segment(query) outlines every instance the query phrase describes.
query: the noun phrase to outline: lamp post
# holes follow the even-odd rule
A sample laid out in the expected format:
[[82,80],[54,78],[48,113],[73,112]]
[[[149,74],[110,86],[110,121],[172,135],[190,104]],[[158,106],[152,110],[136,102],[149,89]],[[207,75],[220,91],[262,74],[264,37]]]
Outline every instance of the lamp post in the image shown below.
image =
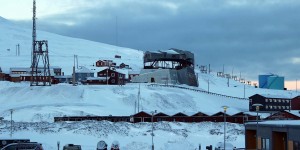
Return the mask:
[[224,150],[225,150],[226,144],[225,146],[226,138],[226,112],[228,108],[228,106],[222,106],[222,107],[224,111]]
[[258,150],[258,115],[259,107],[264,105],[257,103],[252,105],[252,106],[256,108],[257,117],[256,118],[256,150]]
[[153,122],[154,120],[153,119],[154,113],[158,112],[156,110],[151,112],[152,116],[152,134],[151,132],[152,140],[152,150],[154,150],[154,144],[153,139],[154,135],[153,131],[154,129]]

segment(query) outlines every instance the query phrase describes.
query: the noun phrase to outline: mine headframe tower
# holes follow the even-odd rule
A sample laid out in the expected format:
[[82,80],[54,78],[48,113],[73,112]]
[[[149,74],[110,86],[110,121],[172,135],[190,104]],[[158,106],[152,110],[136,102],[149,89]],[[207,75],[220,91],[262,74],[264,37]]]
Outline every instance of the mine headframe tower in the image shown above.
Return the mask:
[[51,78],[49,61],[48,50],[48,41],[44,40],[38,41],[36,41],[36,4],[35,0],[33,0],[33,23],[32,42],[32,54],[31,75],[31,79],[30,86],[51,86]]

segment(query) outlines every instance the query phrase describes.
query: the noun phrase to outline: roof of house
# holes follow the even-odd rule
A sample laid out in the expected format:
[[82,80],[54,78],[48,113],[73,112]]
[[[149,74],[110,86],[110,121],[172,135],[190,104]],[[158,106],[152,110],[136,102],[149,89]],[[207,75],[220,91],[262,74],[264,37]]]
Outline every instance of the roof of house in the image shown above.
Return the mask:
[[94,73],[94,71],[93,71],[88,68],[84,66],[80,66],[75,72],[76,73]]
[[[261,121],[257,122],[259,125],[270,126],[282,127],[293,126],[300,127],[300,120],[269,120],[267,121]],[[252,126],[256,126],[256,122],[249,122],[245,124],[246,126],[250,125]]]
[[279,95],[265,94],[256,94],[249,97],[251,97],[257,95],[264,96],[262,97],[269,98],[277,98],[288,99],[292,99],[290,97],[283,95]]
[[87,77],[86,80],[106,80],[106,77]]

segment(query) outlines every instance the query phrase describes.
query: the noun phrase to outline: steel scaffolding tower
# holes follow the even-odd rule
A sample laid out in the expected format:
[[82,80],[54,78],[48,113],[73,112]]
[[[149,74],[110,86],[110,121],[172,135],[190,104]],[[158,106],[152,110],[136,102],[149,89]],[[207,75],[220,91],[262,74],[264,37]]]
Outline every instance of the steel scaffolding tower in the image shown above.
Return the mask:
[[51,86],[51,77],[49,64],[48,47],[48,41],[44,40],[40,41],[36,41],[36,4],[35,0],[33,0],[33,23],[32,42],[32,59],[31,70],[32,68],[31,75],[31,86]]

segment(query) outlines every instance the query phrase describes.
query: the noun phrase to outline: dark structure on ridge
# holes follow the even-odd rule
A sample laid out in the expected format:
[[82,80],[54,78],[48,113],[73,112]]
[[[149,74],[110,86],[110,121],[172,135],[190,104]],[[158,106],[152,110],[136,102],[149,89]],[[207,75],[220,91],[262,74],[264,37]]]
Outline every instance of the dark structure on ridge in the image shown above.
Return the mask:
[[188,51],[181,50],[172,48],[168,50],[161,50],[153,52],[148,51],[144,53],[144,67],[141,71],[139,76],[136,77],[131,81],[136,82],[141,82],[169,84],[185,84],[191,86],[198,86],[198,82],[194,70],[194,54]]

